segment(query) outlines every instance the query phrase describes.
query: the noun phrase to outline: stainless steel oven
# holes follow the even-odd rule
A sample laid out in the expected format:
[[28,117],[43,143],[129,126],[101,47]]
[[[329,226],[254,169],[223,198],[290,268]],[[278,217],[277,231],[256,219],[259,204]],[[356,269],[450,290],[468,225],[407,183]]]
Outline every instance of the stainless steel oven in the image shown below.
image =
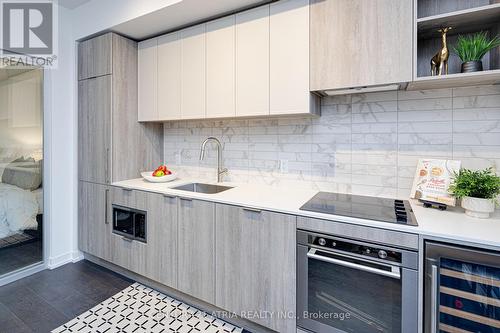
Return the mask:
[[361,333],[394,333],[398,332],[417,333],[418,283],[418,256],[417,252],[361,241],[303,231],[297,231],[297,304],[298,326],[304,329],[320,333],[340,332]]

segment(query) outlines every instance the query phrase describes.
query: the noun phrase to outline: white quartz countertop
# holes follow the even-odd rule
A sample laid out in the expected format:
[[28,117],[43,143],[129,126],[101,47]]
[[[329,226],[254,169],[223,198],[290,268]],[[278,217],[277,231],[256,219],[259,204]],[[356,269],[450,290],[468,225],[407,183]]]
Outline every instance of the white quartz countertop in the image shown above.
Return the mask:
[[470,217],[464,214],[463,208],[456,207],[443,211],[430,208],[424,208],[417,200],[409,200],[413,209],[418,223],[417,227],[345,217],[341,216],[303,211],[299,208],[317,193],[317,191],[307,189],[291,188],[278,188],[264,185],[242,184],[224,182],[217,185],[232,186],[232,189],[215,194],[196,193],[171,189],[175,187],[198,180],[188,179],[179,179],[175,181],[166,183],[151,183],[139,178],[113,183],[114,186],[183,197],[210,201],[220,203],[241,206],[327,220],[331,220],[391,230],[402,231],[427,236],[445,238],[451,241],[458,241],[500,248],[500,211],[496,211],[492,218],[484,220]]

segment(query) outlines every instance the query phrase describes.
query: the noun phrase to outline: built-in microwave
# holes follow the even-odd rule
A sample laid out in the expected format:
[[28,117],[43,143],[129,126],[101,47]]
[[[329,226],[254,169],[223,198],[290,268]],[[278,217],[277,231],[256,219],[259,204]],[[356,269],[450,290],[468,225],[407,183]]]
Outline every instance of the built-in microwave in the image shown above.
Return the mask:
[[125,237],[133,240],[137,240],[143,242],[147,242],[147,213],[143,211],[117,205],[113,205],[113,233],[121,235]]

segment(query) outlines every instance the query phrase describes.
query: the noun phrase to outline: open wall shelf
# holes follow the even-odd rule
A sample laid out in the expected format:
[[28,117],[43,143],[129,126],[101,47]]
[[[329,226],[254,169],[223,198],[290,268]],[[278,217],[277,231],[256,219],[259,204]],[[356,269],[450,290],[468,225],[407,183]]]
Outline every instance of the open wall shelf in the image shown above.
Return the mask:
[[497,25],[500,20],[500,3],[480,7],[442,14],[417,19],[417,28],[419,39],[432,38],[436,36],[436,31],[440,28],[446,26],[454,27],[450,34],[461,34],[473,32]]
[[[416,36],[415,73],[414,82],[409,85],[408,89],[429,89],[465,85],[488,84],[500,83],[500,48],[496,48],[483,57],[483,71],[474,73],[461,73],[461,60],[455,55],[451,53],[451,48],[456,42],[459,35],[465,35],[483,31],[490,36],[500,35],[500,0],[417,0]],[[430,76],[430,60],[442,47],[441,35],[437,30],[442,27],[450,27],[454,28],[447,34],[447,43],[450,50],[450,56],[448,62],[449,74],[437,77]]]
[[455,12],[468,11],[473,11],[478,8],[484,7],[489,5],[496,4],[500,3],[500,0],[417,0],[417,19],[424,19],[429,17],[444,15]]
[[467,86],[469,86],[500,84],[500,69],[496,69],[494,70],[489,70],[480,72],[451,74],[443,76],[436,76],[420,77],[409,83],[406,90],[423,90],[430,89],[449,88]]

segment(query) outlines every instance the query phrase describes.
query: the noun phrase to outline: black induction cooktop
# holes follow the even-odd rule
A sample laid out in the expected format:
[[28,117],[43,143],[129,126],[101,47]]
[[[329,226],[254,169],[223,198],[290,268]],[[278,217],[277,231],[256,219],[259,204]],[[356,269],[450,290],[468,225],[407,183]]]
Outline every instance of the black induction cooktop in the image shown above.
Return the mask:
[[408,200],[402,200],[364,196],[325,192],[319,192],[305,204],[300,209],[302,210],[349,217],[384,222],[413,226],[417,226],[416,220]]

